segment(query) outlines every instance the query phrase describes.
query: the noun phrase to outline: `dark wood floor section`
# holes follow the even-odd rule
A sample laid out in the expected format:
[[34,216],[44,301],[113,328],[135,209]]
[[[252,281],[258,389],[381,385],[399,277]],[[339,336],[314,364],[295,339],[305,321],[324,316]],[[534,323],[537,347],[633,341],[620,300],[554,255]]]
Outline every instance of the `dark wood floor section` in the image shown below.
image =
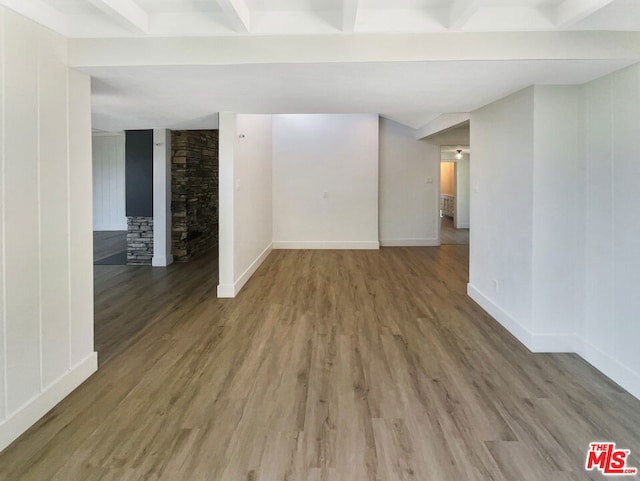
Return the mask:
[[376,251],[274,251],[235,300],[216,300],[215,284],[201,264],[182,266],[146,276],[97,275],[104,297],[98,305],[134,322],[138,316],[151,315],[152,321],[92,377],[0,456],[0,480],[137,481],[206,481],[329,480],[354,481],[580,480],[600,478],[583,470],[588,442],[607,439],[632,450],[631,466],[640,466],[640,403],[574,355],[532,355],[465,296],[467,249],[464,245],[435,248],[393,248]]
[[188,263],[170,265],[167,269],[148,266],[94,266],[95,290],[95,346],[100,366],[118,354],[126,350],[144,330],[150,328],[155,322],[168,316],[181,305],[187,305],[195,300],[198,293],[206,297],[215,296],[218,276],[217,252],[211,252]]
[[94,262],[99,261],[122,252],[126,252],[127,248],[127,231],[93,231]]

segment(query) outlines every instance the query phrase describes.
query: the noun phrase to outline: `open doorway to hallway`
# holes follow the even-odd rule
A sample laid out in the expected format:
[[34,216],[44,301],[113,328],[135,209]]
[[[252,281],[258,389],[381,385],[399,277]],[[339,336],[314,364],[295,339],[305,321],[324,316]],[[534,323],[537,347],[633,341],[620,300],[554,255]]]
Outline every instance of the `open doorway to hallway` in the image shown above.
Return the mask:
[[440,244],[469,244],[470,178],[470,155],[469,146],[441,146],[440,178]]

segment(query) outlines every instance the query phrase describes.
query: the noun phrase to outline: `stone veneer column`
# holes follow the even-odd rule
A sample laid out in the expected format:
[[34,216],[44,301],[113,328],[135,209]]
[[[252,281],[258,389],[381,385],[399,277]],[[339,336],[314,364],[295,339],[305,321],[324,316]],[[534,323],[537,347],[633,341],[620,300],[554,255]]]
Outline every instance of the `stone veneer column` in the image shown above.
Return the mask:
[[152,261],[154,244],[153,239],[153,217],[129,216],[127,218],[128,227],[127,238],[127,265],[151,265]]
[[185,262],[198,255],[214,249],[218,242],[218,130],[203,130],[201,131],[172,131],[172,251],[175,262]]

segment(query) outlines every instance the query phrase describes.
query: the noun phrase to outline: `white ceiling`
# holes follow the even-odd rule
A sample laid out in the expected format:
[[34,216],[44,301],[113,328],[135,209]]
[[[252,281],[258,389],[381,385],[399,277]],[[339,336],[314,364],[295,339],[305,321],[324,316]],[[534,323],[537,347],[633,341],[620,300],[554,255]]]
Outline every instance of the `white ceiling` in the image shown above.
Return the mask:
[[[592,31],[640,31],[640,0],[0,0],[2,4],[72,39],[73,65],[92,75],[94,127],[106,130],[145,128],[205,128],[215,112],[276,113],[332,112],[379,113],[413,128],[419,128],[445,112],[468,112],[532,84],[580,84],[639,61],[635,46],[639,37],[593,37]],[[550,32],[530,43],[531,57],[518,57],[530,34],[523,32]],[[490,55],[460,57],[459,52],[470,52],[477,47]],[[208,64],[213,55],[219,60]]]
[[166,128],[176,128],[193,119],[198,122],[212,112],[225,111],[245,113],[382,113],[413,128],[421,127],[443,112],[468,112],[532,84],[580,84],[626,66],[631,62],[619,60],[581,60],[577,61],[494,61],[472,62],[405,62],[241,65],[227,66],[135,67],[113,69],[109,67],[82,68],[93,76],[93,105],[96,127],[107,130],[147,128],[151,125]]

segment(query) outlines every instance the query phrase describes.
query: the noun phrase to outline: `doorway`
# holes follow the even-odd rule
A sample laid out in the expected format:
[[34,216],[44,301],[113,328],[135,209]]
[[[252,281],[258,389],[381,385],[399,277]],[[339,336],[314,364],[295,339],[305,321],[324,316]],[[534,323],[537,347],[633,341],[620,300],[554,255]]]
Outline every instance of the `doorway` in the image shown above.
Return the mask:
[[468,146],[441,146],[440,176],[440,244],[469,244],[470,179],[470,151]]

